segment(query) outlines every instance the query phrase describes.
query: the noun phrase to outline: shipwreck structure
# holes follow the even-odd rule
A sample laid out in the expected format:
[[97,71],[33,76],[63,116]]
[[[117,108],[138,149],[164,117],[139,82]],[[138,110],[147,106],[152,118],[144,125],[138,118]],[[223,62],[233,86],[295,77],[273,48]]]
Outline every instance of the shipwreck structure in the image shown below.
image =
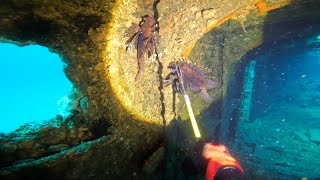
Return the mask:
[[[196,141],[194,137],[182,98],[169,87],[165,87],[163,83],[164,77],[169,73],[168,64],[176,58],[188,57],[193,62],[212,69],[212,75],[221,83],[220,87],[209,92],[214,102],[206,105],[197,94],[190,94],[195,114],[204,139],[210,139],[215,142],[224,143],[240,152],[237,156],[241,156],[241,149],[251,148],[253,156],[256,144],[245,141],[239,142],[239,133],[243,135],[247,122],[245,109],[240,111],[243,86],[246,84],[245,77],[251,77],[246,67],[252,59],[246,57],[246,53],[252,50],[258,53],[260,45],[297,38],[302,34],[312,34],[320,30],[317,22],[319,15],[319,2],[310,0],[228,0],[208,1],[177,0],[173,1],[161,0],[152,1],[148,0],[57,0],[53,1],[43,0],[5,0],[0,2],[0,41],[13,43],[22,46],[30,44],[37,44],[48,47],[52,51],[60,55],[67,66],[64,71],[68,78],[73,84],[73,103],[69,103],[73,108],[71,115],[65,119],[58,115],[42,126],[38,127],[25,126],[11,133],[0,135],[0,176],[7,178],[37,177],[48,178],[85,179],[143,178],[151,178],[155,176],[174,177],[175,172],[184,171],[179,169],[186,156],[192,156],[191,150]],[[137,52],[133,49],[127,53],[125,44],[128,39],[125,32],[134,24],[138,24],[145,15],[153,17],[157,20],[157,30],[159,34],[157,53],[149,58],[145,58],[145,72],[142,80],[134,81],[138,69]],[[249,177],[269,177],[268,170],[258,169],[259,158],[252,160],[239,158],[247,170]],[[274,176],[283,177],[296,177],[291,169],[285,169]],[[253,138],[254,134],[241,137]]]

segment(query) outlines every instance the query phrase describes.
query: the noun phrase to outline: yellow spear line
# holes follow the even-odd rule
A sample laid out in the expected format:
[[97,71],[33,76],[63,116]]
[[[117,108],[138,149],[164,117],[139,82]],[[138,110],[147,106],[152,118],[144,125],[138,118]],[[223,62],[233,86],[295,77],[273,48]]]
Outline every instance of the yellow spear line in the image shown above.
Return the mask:
[[188,111],[192,125],[195,135],[196,138],[201,138],[201,136],[196,120],[192,109],[190,100],[188,95],[186,94],[184,94],[184,98],[187,106]]
[[192,109],[191,104],[189,97],[186,93],[185,88],[183,82],[181,70],[179,65],[175,64],[176,66],[177,73],[180,85],[181,85],[182,91],[184,96],[185,102],[187,106],[188,111],[191,122],[195,135],[196,138],[201,138],[201,136],[196,120]]

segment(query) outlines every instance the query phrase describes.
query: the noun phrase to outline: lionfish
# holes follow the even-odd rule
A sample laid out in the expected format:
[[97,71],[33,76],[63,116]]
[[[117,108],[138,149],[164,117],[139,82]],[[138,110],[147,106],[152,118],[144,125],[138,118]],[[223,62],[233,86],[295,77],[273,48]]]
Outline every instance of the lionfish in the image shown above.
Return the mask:
[[[206,75],[211,72],[213,71],[211,69],[203,68],[197,65],[190,62],[182,61],[172,61],[174,62],[170,62],[168,68],[170,68],[171,72],[166,76],[165,80],[165,84],[166,86],[171,84],[176,92],[183,94],[183,92],[182,88],[186,89],[184,90],[189,90],[193,92],[200,92],[200,94],[203,100],[208,103],[212,102],[212,100],[208,93],[208,91],[209,91],[215,88],[219,87],[219,83],[215,81],[213,81],[211,76]],[[180,69],[184,87],[181,87],[181,84],[179,83],[178,72],[178,67],[180,67]]]
[[136,45],[135,46],[137,50],[137,56],[139,69],[135,79],[136,80],[140,79],[143,76],[144,72],[144,58],[146,51],[148,54],[148,58],[154,53],[157,47],[158,41],[158,33],[156,29],[157,24],[156,20],[152,17],[147,16],[142,19],[142,22],[138,25],[134,24],[128,29],[128,33],[126,33],[132,35],[126,43],[127,46],[126,51],[130,50],[130,46],[132,42],[136,39],[138,39],[135,41]]

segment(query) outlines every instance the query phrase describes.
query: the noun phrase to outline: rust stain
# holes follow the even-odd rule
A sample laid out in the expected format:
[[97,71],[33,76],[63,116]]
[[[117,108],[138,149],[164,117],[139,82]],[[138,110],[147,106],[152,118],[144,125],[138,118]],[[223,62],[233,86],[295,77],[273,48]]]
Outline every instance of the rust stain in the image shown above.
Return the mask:
[[193,48],[195,47],[196,43],[193,44],[193,45],[187,48],[183,54],[184,59],[185,58],[189,58],[188,57],[190,54]]
[[[203,34],[207,33],[208,32],[214,28],[219,26],[234,16],[238,10],[236,11],[235,11],[221,19],[217,22],[210,24],[209,24],[207,28]],[[196,43],[195,41],[195,43],[188,47],[183,54],[183,58],[184,56],[185,58],[189,56],[193,48],[195,47]]]
[[210,31],[214,28],[219,26],[231,18],[235,15],[237,11],[233,12],[230,14],[221,19],[217,22],[208,26],[209,27],[205,30],[205,34],[206,33]]
[[255,5],[260,13],[263,14],[269,11],[277,9],[286,5],[290,4],[290,0],[280,0],[282,1],[278,1],[280,2],[276,4],[271,6],[268,6],[265,1],[261,1],[255,4]]
[[151,2],[151,0],[144,0],[146,4],[150,4]]
[[[210,31],[214,28],[218,27],[225,22],[236,15],[238,12],[242,10],[246,7],[253,5],[255,5],[260,13],[263,14],[269,11],[282,7],[291,3],[291,0],[281,0],[277,3],[272,6],[267,6],[266,2],[264,0],[257,2],[257,0],[255,4],[251,2],[250,4],[249,2],[246,6],[244,6],[238,9],[226,16],[221,19],[217,22],[210,24],[209,24],[204,33],[204,34]],[[183,56],[184,57],[188,57],[195,46],[196,44],[196,42],[190,46],[184,51]],[[256,45],[255,47],[257,47]]]
[[121,47],[123,48],[119,48],[119,53],[122,54],[126,52],[125,48],[126,49],[125,47]]
[[262,14],[268,11],[268,9],[265,2],[257,2],[259,3],[255,4],[258,9],[258,11]]

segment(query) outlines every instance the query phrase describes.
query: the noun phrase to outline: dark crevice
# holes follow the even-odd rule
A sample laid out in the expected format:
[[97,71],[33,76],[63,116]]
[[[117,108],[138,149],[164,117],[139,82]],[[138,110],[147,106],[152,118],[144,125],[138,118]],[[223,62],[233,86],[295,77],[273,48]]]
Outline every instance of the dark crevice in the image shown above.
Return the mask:
[[149,159],[152,158],[152,157],[156,151],[158,151],[162,146],[163,148],[164,143],[164,139],[162,138],[161,138],[153,144],[150,149],[149,149],[142,154],[141,153],[137,156],[142,156],[137,158],[138,159],[138,163],[137,163],[140,168],[144,168],[143,167],[147,162],[148,164]]
[[77,27],[79,30],[80,31],[86,35],[90,29],[95,29],[101,26],[101,24],[105,23],[103,19],[103,17],[96,15],[81,15],[83,14],[76,16],[74,21],[72,22],[77,22]]
[[[217,107],[220,107],[218,111],[217,109],[217,118],[220,119],[221,119],[224,108],[223,105],[224,104],[223,99],[224,89],[223,85],[224,85],[223,79],[224,73],[224,51],[225,43],[226,31],[224,31],[221,38],[219,38],[220,40],[219,44],[220,44],[219,48],[218,53],[220,68],[221,69],[219,73],[217,74],[220,74],[220,95],[220,103],[216,103],[219,104]],[[220,120],[215,130],[214,138],[214,142],[217,143],[219,143],[219,137],[218,135],[221,131],[221,125],[222,121]],[[227,22],[227,27],[229,24],[229,22]]]
[[93,136],[92,140],[99,138],[108,134],[111,134],[108,131],[108,130],[111,126],[111,125],[110,121],[104,119],[100,119],[90,127],[89,130]]
[[[224,67],[224,53],[225,41],[226,31],[224,31],[222,35],[222,37],[220,41],[219,52],[218,51],[219,57],[221,71],[220,74],[221,74],[220,79],[221,85],[220,83],[221,89],[220,99],[224,98],[223,97],[223,86],[224,82],[223,84]],[[227,23],[227,27],[229,24],[229,20]]]
[[176,94],[178,94],[174,91],[172,91],[172,111],[174,114],[174,119],[177,119],[176,106]]
[[218,144],[219,142],[219,135],[221,132],[221,123],[219,123],[216,127],[214,131],[213,142],[214,144]]
[[158,21],[159,15],[158,16],[157,6],[160,2],[160,0],[155,0],[154,5],[153,3],[154,17],[155,19],[158,25],[159,25]]
[[[159,79],[159,86],[158,88],[160,96],[161,106],[161,115],[163,122],[164,127],[163,132],[164,134],[165,132],[166,123],[165,114],[165,108],[164,99],[164,95],[163,90],[162,92],[164,86],[163,82],[164,78],[162,77],[163,69],[163,65],[160,60],[159,57],[158,53],[158,49],[156,46],[156,50],[155,52],[156,56],[156,60],[158,64],[158,71],[157,71]],[[154,15],[154,19],[156,20],[156,24],[157,26],[156,30],[159,34],[160,25],[159,27],[158,16],[157,6],[160,1],[161,0],[156,0],[153,5]]]

